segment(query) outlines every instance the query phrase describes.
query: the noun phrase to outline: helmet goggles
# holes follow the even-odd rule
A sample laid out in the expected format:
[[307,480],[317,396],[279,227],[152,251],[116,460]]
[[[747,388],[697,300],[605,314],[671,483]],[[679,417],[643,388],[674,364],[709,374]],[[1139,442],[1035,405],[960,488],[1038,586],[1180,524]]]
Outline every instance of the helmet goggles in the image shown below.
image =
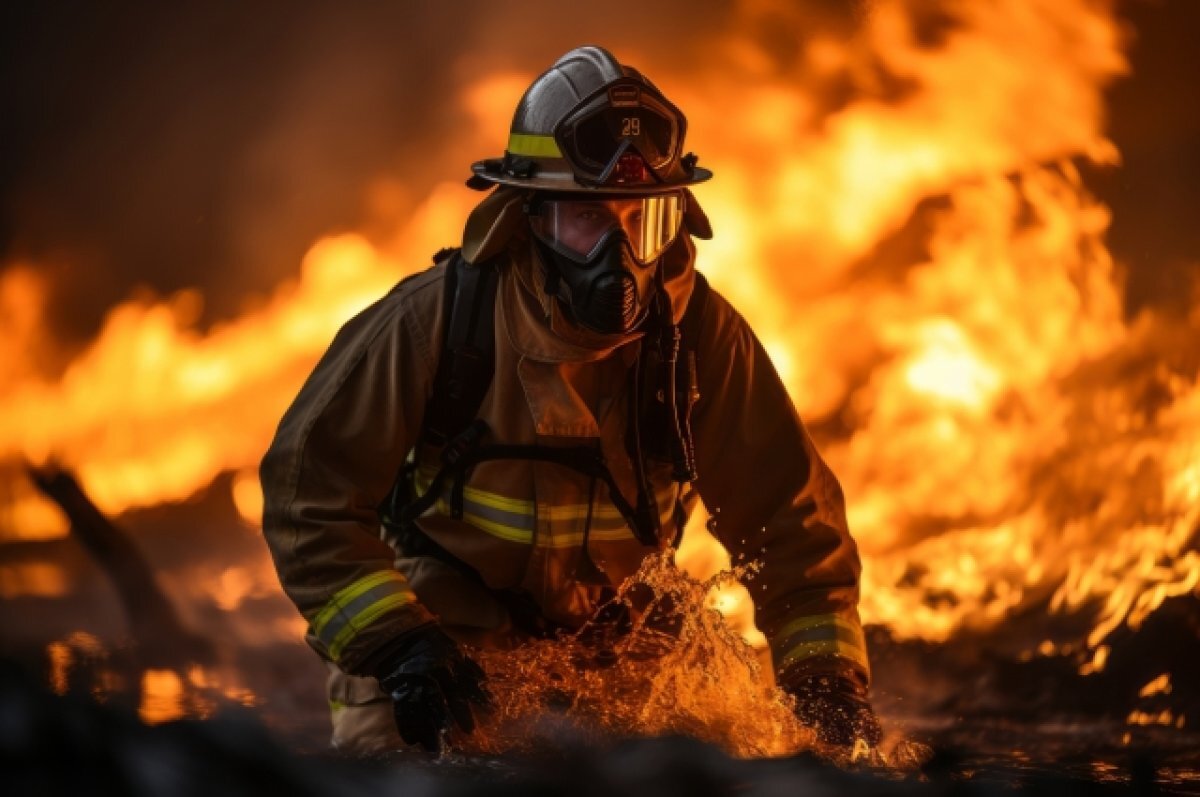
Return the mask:
[[605,86],[564,117],[554,128],[554,137],[563,156],[571,166],[578,181],[598,185],[637,181],[636,176],[621,174],[622,155],[637,153],[653,176],[645,175],[648,181],[665,182],[678,163],[686,128],[686,120],[682,113],[650,85],[631,79],[622,79]]
[[585,264],[592,260],[614,235],[624,234],[637,261],[645,266],[657,259],[676,237],[680,228],[684,212],[683,195],[679,192],[640,197],[581,195],[555,195],[535,201],[529,211],[531,229],[543,242],[564,256],[580,264]]

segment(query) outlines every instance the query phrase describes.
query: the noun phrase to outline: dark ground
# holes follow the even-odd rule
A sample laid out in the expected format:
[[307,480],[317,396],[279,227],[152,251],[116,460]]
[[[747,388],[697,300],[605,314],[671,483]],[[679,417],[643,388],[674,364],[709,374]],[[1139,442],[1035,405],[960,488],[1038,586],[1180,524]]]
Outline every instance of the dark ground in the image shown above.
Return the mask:
[[[232,612],[219,607],[206,587],[229,567],[265,564],[262,540],[236,517],[224,478],[191,502],[123,515],[119,524],[143,553],[185,625],[215,643],[216,657],[207,667],[208,682],[188,687],[174,713],[193,718],[148,728],[137,719],[144,652],[130,640],[121,604],[107,578],[74,539],[3,546],[5,564],[53,562],[63,567],[73,589],[63,597],[11,597],[0,610],[0,757],[17,794],[80,793],[156,794],[237,793],[282,787],[297,794],[473,794],[478,793],[779,794],[803,789],[812,794],[1200,793],[1200,596],[1170,599],[1136,631],[1123,627],[1106,640],[1113,650],[1101,672],[1081,676],[1082,652],[1029,653],[1041,639],[1083,636],[1087,615],[1060,616],[1035,607],[985,635],[959,634],[946,644],[893,640],[885,628],[869,627],[876,704],[892,742],[900,736],[932,747],[935,756],[921,768],[840,770],[811,757],[739,762],[696,742],[678,739],[634,740],[601,750],[566,746],[537,759],[430,761],[418,755],[373,762],[338,760],[328,750],[323,666],[295,635],[276,631],[295,611],[279,592],[249,593]],[[52,641],[73,660],[56,685],[65,698],[50,693]],[[1141,698],[1141,688],[1165,672],[1171,675],[1171,692]],[[1129,725],[1134,709],[1158,717],[1167,708],[1170,725]]]
[[[436,762],[418,754],[398,754],[386,760],[349,760],[318,749],[326,719],[306,704],[281,713],[289,684],[277,684],[255,711],[224,703],[211,718],[147,726],[119,698],[100,705],[86,695],[53,696],[21,669],[8,660],[0,665],[0,762],[12,794],[246,794],[267,792],[300,795],[428,794],[433,795],[516,794],[676,795],[874,794],[1200,794],[1200,738],[1196,733],[1163,728],[1127,729],[1119,719],[1056,709],[1040,712],[940,714],[923,705],[923,713],[906,716],[884,711],[888,727],[933,744],[935,756],[918,769],[894,770],[863,765],[839,768],[810,755],[771,760],[736,760],[699,742],[681,738],[631,740],[602,748],[565,745],[537,757],[490,759],[450,757]],[[249,672],[256,680],[268,674]]]

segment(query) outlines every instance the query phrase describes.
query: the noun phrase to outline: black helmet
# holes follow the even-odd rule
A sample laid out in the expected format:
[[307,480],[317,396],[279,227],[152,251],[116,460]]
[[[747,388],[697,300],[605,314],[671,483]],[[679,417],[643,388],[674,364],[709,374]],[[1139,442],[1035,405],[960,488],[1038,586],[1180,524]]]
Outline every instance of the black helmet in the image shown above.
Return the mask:
[[609,52],[597,46],[585,46],[569,51],[531,85],[517,105],[504,158],[474,162],[468,186],[482,190],[496,183],[544,191],[588,191],[640,194],[673,191],[711,178],[711,171],[697,167],[694,154],[682,155],[686,117],[634,68],[621,65]]

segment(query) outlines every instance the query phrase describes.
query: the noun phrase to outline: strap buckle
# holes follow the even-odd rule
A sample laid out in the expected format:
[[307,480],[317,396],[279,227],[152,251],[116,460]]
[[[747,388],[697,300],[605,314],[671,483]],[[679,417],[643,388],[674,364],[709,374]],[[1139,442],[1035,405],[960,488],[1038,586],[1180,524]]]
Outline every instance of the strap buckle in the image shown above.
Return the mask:
[[465,455],[478,447],[482,439],[491,429],[482,418],[477,418],[461,432],[446,443],[441,452],[440,457],[441,461],[445,466],[452,467]]

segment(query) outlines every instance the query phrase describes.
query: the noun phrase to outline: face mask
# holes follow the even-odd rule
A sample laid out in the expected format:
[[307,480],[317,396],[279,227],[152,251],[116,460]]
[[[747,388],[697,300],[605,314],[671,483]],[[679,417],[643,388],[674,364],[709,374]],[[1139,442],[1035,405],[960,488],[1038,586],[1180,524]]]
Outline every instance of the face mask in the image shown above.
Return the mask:
[[647,315],[652,300],[657,260],[678,233],[682,218],[682,198],[678,193],[645,197],[602,198],[590,196],[542,200],[530,211],[530,223],[551,274],[548,289],[566,303],[577,322],[594,331],[610,334],[631,333]]
[[552,273],[551,292],[568,306],[574,320],[588,329],[605,334],[621,334],[633,331],[647,315],[653,296],[656,264],[642,265],[634,259],[627,242],[619,235],[615,235],[594,253],[593,259],[585,264],[579,264],[539,242],[543,254]]

